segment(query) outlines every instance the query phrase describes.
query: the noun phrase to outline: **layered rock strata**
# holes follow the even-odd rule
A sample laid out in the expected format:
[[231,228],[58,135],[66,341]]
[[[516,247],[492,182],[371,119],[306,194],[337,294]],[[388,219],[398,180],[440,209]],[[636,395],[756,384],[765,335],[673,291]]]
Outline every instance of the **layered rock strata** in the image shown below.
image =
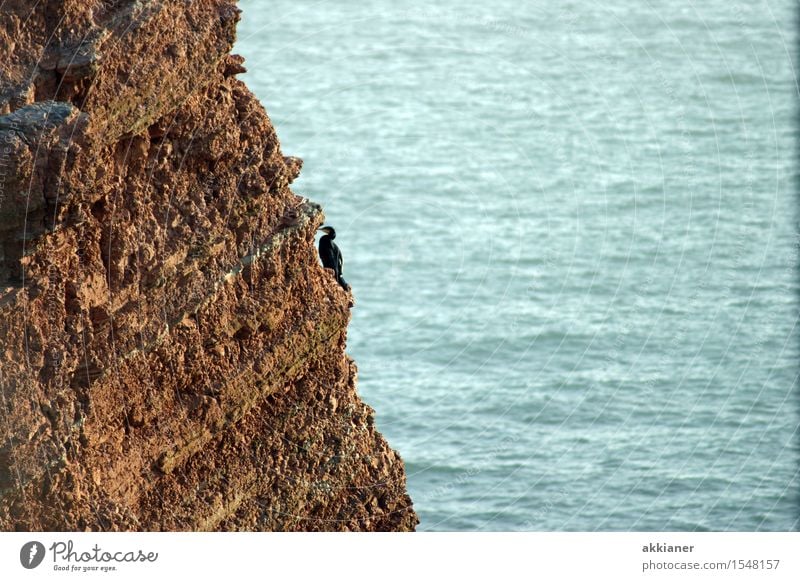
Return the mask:
[[231,54],[239,12],[229,0],[85,1],[63,0],[35,3],[3,2],[0,13],[0,330],[0,530],[412,530],[418,522],[406,492],[403,462],[375,429],[372,410],[356,395],[356,365],[344,353],[351,298],[318,263],[313,236],[324,218],[320,207],[289,190],[301,160],[284,156],[266,112],[236,75],[244,70],[241,58]]

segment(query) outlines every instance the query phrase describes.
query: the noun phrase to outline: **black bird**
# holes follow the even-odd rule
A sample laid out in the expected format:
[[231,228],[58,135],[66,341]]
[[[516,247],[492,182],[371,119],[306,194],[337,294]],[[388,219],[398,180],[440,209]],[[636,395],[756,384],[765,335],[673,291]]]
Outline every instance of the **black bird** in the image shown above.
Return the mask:
[[342,278],[343,266],[343,260],[341,252],[337,245],[333,241],[336,236],[335,228],[329,226],[323,226],[318,229],[326,234],[320,238],[319,245],[319,252],[322,263],[325,268],[329,268],[334,271],[337,282],[346,290],[350,289],[349,284]]

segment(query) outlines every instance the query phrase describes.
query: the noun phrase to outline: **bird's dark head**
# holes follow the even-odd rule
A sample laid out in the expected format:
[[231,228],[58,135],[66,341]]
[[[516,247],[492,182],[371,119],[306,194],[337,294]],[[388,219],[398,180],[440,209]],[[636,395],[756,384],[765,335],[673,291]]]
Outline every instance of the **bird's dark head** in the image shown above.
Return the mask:
[[323,226],[319,228],[319,231],[321,231],[328,235],[331,239],[335,238],[336,234],[335,230],[333,227],[329,226]]

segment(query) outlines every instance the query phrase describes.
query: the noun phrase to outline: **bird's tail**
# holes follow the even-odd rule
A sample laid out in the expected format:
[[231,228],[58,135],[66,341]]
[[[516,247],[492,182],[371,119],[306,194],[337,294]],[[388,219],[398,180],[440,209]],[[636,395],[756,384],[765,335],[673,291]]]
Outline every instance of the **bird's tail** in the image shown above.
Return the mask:
[[348,291],[350,290],[350,286],[340,275],[337,280],[344,290]]

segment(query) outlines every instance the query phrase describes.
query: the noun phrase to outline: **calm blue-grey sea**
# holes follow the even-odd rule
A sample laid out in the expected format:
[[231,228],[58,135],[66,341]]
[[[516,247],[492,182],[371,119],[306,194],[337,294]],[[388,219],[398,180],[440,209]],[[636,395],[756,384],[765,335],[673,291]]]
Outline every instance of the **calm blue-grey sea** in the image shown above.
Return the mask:
[[247,58],[244,80],[260,98],[277,129],[285,153],[303,158],[306,165],[292,189],[322,204],[345,257],[345,274],[357,297],[347,345],[360,370],[359,392],[377,411],[377,426],[407,462],[408,486],[424,530],[790,530],[798,528],[798,243],[795,187],[797,122],[796,3],[789,0],[708,0],[575,2],[446,0],[433,3],[380,0],[351,3],[242,0],[237,51]]

